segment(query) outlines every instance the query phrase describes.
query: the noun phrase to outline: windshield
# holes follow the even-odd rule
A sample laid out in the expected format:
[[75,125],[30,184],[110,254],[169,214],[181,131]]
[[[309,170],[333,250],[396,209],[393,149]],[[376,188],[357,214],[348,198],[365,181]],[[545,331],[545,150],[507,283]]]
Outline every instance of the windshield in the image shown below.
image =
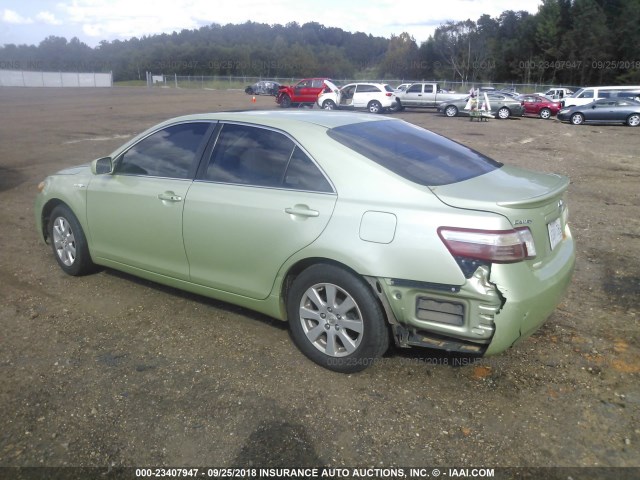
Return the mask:
[[570,98],[578,98],[581,93],[586,89],[582,88],[580,89],[571,95],[570,94]]
[[367,122],[345,125],[328,130],[328,135],[333,139],[406,179],[425,186],[436,186],[454,183],[473,178],[499,168],[503,165],[471,149],[439,135],[403,121],[392,120]]

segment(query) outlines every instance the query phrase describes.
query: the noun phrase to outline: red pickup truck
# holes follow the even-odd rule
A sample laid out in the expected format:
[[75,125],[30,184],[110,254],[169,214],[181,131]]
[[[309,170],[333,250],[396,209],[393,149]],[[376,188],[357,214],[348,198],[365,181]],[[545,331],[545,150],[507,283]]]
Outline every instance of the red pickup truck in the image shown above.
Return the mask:
[[313,105],[316,101],[319,94],[324,90],[325,86],[324,81],[327,78],[311,78],[301,80],[293,86],[280,85],[276,98],[276,102],[283,108],[288,108],[293,105],[302,105],[306,104]]

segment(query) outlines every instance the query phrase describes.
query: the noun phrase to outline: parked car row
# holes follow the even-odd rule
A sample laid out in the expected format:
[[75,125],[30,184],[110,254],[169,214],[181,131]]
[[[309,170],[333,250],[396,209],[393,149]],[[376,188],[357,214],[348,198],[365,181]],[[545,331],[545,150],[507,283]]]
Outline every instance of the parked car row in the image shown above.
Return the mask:
[[[302,105],[317,106],[323,109],[363,109],[373,113],[393,112],[411,108],[435,108],[447,117],[480,115],[503,119],[525,116],[535,116],[545,120],[555,116],[560,120],[577,125],[591,122],[618,123],[637,127],[640,121],[638,109],[640,97],[640,87],[590,87],[578,90],[575,94],[567,88],[553,88],[542,94],[519,94],[514,91],[502,91],[485,85],[469,94],[450,92],[441,88],[439,84],[432,82],[419,82],[403,84],[394,89],[389,84],[370,82],[357,82],[339,87],[332,80],[325,78],[303,79],[293,86],[279,86],[275,101],[283,108]],[[270,85],[264,86],[259,83],[247,89],[247,93],[269,91]],[[602,99],[589,103],[583,100],[602,97]],[[575,104],[575,108],[568,108],[569,104]]]

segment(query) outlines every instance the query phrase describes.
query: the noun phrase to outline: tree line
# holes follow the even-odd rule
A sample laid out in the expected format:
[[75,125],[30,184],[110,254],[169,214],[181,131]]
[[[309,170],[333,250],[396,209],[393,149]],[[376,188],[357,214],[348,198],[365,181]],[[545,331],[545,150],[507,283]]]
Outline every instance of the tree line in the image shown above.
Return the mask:
[[450,80],[475,83],[484,81],[578,85],[616,83],[640,83],[640,0],[543,0],[536,14],[509,10],[495,18],[483,14],[479,19],[444,23],[420,46],[407,32],[386,39],[361,32],[354,33],[316,23],[273,25],[251,22],[224,25],[214,24],[197,29],[123,40],[103,41],[93,49],[75,37],[68,41],[65,37],[49,36],[37,45],[6,44],[0,48],[0,69],[113,72],[115,81],[144,79],[147,71],[159,74],[245,76],[269,78],[324,76],[336,78],[374,78]]

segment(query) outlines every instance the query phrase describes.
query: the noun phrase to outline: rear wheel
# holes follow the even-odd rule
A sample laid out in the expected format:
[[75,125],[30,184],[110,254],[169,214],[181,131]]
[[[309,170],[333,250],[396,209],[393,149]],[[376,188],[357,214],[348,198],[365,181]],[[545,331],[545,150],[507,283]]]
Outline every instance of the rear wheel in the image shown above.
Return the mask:
[[509,109],[507,107],[503,107],[499,109],[497,113],[497,117],[500,119],[507,119],[509,118],[511,114]]
[[314,362],[328,369],[345,373],[357,372],[364,369],[376,361],[388,348],[389,338],[386,322],[381,306],[368,285],[359,277],[336,266],[319,264],[308,268],[295,279],[287,297],[287,309],[290,331],[293,340],[301,351]]
[[448,117],[453,117],[457,116],[458,112],[458,108],[457,107],[453,105],[448,105],[444,110],[445,115]]
[[336,108],[336,104],[331,100],[325,100],[322,105],[322,108],[328,110],[332,110]]
[[549,119],[551,116],[551,110],[547,108],[544,108],[540,110],[539,114],[540,118],[545,119]]
[[283,108],[288,108],[290,107],[292,102],[290,96],[286,94],[284,94],[281,99],[280,106]]
[[76,217],[66,205],[58,205],[52,211],[49,218],[48,229],[48,233],[54,255],[59,265],[65,273],[74,276],[79,276],[89,273],[96,268],[91,259],[85,235]]
[[580,125],[584,123],[584,116],[580,113],[574,113],[570,118],[571,123],[574,125]]
[[626,125],[633,127],[637,127],[640,123],[640,115],[638,114],[631,114],[627,119],[626,123],[628,124]]
[[367,108],[370,113],[374,113],[374,114],[383,112],[382,111],[382,106],[380,102],[374,100],[369,103]]

